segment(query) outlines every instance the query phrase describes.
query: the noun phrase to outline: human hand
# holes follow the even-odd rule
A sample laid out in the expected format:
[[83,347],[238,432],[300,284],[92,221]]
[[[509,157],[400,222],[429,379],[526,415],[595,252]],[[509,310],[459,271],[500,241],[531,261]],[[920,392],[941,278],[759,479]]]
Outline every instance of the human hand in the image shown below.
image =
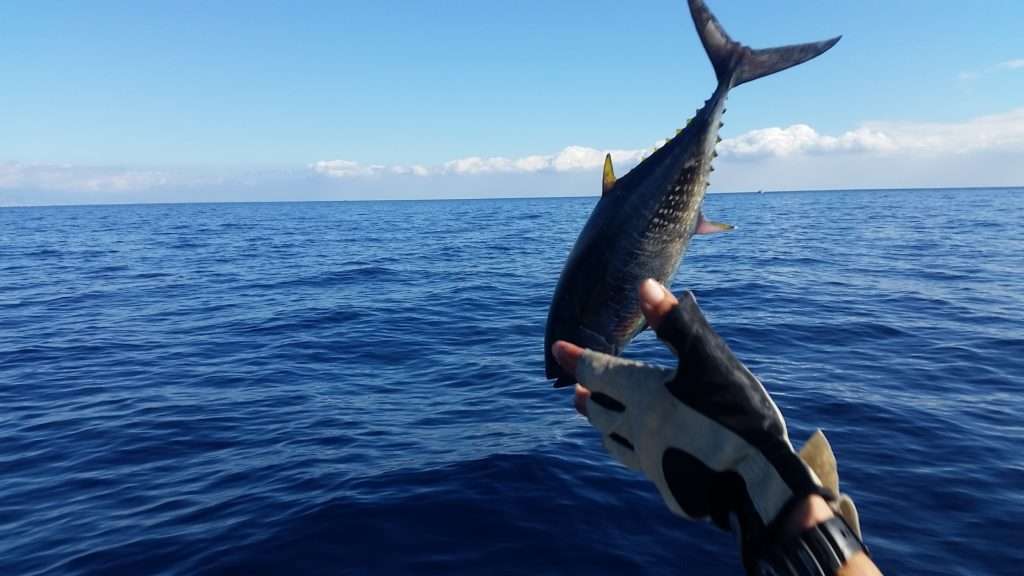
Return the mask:
[[750,569],[767,546],[782,536],[789,512],[815,495],[831,496],[791,447],[782,415],[758,379],[736,357],[706,321],[691,292],[685,294],[681,303],[664,287],[650,279],[640,287],[641,307],[649,323],[681,360],[677,371],[602,354],[559,341],[552,348],[557,361],[583,384],[576,389],[575,405],[601,433],[604,444],[610,453],[630,468],[640,470],[654,483],[672,512],[691,519],[710,519],[724,529],[739,528],[745,565]]

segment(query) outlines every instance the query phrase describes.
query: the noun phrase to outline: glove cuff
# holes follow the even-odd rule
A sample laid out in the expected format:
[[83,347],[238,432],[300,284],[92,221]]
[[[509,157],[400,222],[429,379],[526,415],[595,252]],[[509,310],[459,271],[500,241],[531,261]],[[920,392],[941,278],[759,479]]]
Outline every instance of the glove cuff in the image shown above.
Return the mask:
[[[779,452],[769,459],[791,493],[790,497],[778,507],[774,516],[766,524],[755,511],[748,508],[739,511],[737,518],[741,533],[741,550],[744,564],[749,572],[754,573],[753,568],[771,551],[777,549],[781,543],[778,536],[782,531],[782,526],[792,514],[795,508],[812,495],[821,496],[831,507],[837,500],[838,496],[821,484],[815,474],[787,445],[784,449],[780,447]],[[751,503],[744,502],[744,507]]]
[[870,555],[866,546],[843,517],[837,515],[814,526],[789,541],[780,543],[770,549],[757,561],[757,574],[793,576],[831,576],[836,574],[849,559],[861,552]]

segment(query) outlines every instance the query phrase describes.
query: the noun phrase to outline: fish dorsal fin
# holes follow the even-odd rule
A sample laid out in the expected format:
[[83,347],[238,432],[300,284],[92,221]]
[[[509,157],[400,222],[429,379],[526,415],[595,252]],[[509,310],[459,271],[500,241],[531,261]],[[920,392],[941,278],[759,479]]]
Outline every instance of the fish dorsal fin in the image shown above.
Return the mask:
[[602,183],[602,197],[606,195],[611,191],[615,184],[616,180],[614,173],[611,156],[610,153],[606,155],[604,163]]

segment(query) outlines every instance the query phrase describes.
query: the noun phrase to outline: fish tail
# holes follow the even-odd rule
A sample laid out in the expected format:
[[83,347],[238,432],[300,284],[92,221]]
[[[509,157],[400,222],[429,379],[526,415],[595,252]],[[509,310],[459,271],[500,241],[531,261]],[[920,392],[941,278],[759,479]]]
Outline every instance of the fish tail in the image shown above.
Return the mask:
[[688,0],[691,14],[704,47],[714,67],[719,83],[727,83],[734,86],[801,64],[825,52],[837,43],[841,36],[818,42],[755,50],[731,39],[708,8],[703,0]]

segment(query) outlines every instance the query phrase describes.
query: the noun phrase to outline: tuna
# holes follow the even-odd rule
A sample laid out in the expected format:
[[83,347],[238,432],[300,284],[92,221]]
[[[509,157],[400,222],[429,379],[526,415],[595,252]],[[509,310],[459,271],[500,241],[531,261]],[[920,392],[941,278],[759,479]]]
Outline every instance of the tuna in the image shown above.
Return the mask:
[[602,194],[569,255],[556,288],[549,311],[545,335],[546,377],[556,379],[556,387],[574,383],[573,375],[565,373],[552,356],[551,347],[556,340],[564,340],[616,356],[645,327],[636,289],[645,278],[653,278],[667,285],[675,275],[692,235],[726,231],[733,227],[705,219],[701,209],[709,181],[728,93],[733,87],[808,61],[834,46],[840,37],[818,42],[755,50],[732,40],[702,0],[689,0],[690,12],[700,38],[717,76],[717,88],[684,128],[623,177],[615,178],[610,156],[605,159]]

